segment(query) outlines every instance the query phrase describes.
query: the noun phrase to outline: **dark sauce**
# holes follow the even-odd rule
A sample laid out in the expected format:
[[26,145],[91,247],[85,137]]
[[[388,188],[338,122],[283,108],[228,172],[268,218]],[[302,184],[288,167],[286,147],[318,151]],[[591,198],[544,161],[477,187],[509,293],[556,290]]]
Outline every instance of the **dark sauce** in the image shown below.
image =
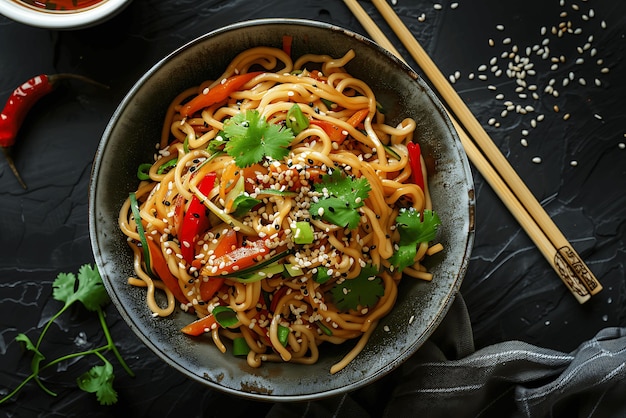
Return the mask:
[[73,11],[80,10],[92,7],[106,0],[18,0],[32,7],[49,11]]

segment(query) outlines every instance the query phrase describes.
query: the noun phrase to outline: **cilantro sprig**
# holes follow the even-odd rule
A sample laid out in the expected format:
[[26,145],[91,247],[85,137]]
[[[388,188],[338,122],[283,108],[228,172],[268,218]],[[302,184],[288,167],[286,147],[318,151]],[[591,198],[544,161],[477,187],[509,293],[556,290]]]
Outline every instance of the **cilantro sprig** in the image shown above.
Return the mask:
[[248,110],[244,112],[237,114],[224,122],[224,134],[227,139],[224,149],[234,159],[238,167],[245,168],[261,161],[266,157],[276,160],[281,160],[290,153],[288,148],[294,138],[293,132],[288,128],[284,128],[278,125],[270,123],[255,110]]
[[374,306],[384,293],[384,286],[381,278],[377,276],[378,272],[377,268],[369,264],[362,268],[358,276],[354,278],[345,280],[334,285],[330,290],[334,303],[338,309],[342,311],[355,310],[361,308]]
[[[15,389],[0,400],[0,404],[10,399],[16,394],[31,380],[35,380],[42,389],[51,396],[56,396],[56,393],[46,387],[40,379],[39,375],[40,371],[73,358],[95,355],[102,361],[103,365],[99,366],[93,366],[89,371],[78,377],[77,382],[78,387],[86,392],[95,393],[98,400],[102,405],[110,405],[117,402],[117,394],[112,385],[114,380],[113,365],[101,354],[110,350],[124,369],[131,376],[135,376],[121,356],[112,339],[102,308],[107,305],[110,301],[98,270],[90,265],[82,265],[79,270],[78,275],[71,273],[59,273],[53,284],[53,299],[65,303],[58,312],[47,321],[35,344],[26,334],[21,333],[16,336],[16,341],[23,342],[27,350],[33,352],[33,357],[31,361],[31,374],[18,385]],[[88,310],[97,313],[107,344],[97,348],[68,354],[57,358],[44,364],[45,356],[42,351],[42,343],[47,332],[54,321],[77,302],[79,302]]]
[[400,234],[400,238],[397,249],[389,260],[392,265],[401,272],[405,268],[414,264],[417,251],[417,247],[418,243],[433,241],[436,237],[438,227],[441,223],[439,216],[434,211],[428,210],[420,212],[411,207],[407,209],[401,209],[396,219],[397,228]]
[[367,179],[363,177],[357,178],[343,174],[340,170],[333,170],[331,174],[324,175],[321,182],[315,186],[315,191],[323,193],[319,200],[311,204],[310,211],[313,216],[342,227],[347,227],[352,230],[357,227],[360,221],[360,215],[358,209],[364,205],[364,201],[369,195],[371,187]]

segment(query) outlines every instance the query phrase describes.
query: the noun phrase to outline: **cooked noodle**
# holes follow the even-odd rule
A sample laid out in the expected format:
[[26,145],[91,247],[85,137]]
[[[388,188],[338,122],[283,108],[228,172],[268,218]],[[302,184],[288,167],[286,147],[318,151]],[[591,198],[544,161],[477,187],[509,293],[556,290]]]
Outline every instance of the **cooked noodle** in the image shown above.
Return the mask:
[[[339,371],[363,350],[378,321],[392,310],[398,293],[397,286],[403,276],[430,280],[433,276],[420,264],[423,258],[443,249],[440,244],[419,243],[414,263],[401,272],[389,262],[399,242],[396,219],[401,209],[411,207],[420,212],[432,208],[427,188],[412,183],[407,144],[414,139],[416,123],[407,117],[395,126],[387,125],[371,87],[347,73],[344,66],[354,58],[353,50],[338,58],[321,55],[305,55],[294,61],[280,49],[261,47],[242,52],[229,65],[222,76],[179,94],[169,107],[155,158],[147,173],[150,179],[141,181],[135,193],[153,268],[148,269],[140,232],[128,198],[120,210],[119,225],[133,251],[136,278],[129,278],[129,284],[146,288],[146,304],[155,316],[169,316],[177,306],[201,319],[209,316],[217,306],[230,308],[235,317],[228,326],[213,325],[204,330],[223,353],[228,348],[227,340],[243,339],[251,351],[245,357],[251,367],[260,367],[265,361],[286,361],[305,364],[315,363],[319,356],[318,348],[322,343],[339,344],[349,340],[358,340],[347,356],[332,368],[331,373]],[[262,161],[249,167],[238,167],[230,154],[210,148],[217,141],[222,141],[226,120],[254,109],[269,123],[283,126],[294,103],[311,123],[292,138],[287,157],[277,161],[266,155]],[[354,229],[338,226],[309,211],[312,203],[324,196],[315,183],[335,169],[355,179],[365,178],[371,190],[359,210],[360,221]],[[248,283],[235,273],[220,277],[217,253],[230,230],[236,232],[238,246],[261,242],[266,250],[254,262],[285,254],[274,263],[291,266],[299,273],[293,277],[285,271],[270,273]],[[376,269],[383,291],[374,304],[340,310],[329,290],[359,276],[368,265]],[[192,98],[209,92],[231,77],[261,70],[261,72],[222,100],[185,116],[182,109]],[[190,244],[181,237],[182,223],[194,196],[208,208],[209,226]],[[314,242],[296,245],[293,230],[296,222],[308,222],[314,232]],[[240,194],[259,200],[256,205],[244,215],[233,215],[234,198]],[[184,300],[177,301],[170,283],[162,282],[155,271],[157,257],[162,260]],[[212,189],[202,193],[200,183],[208,173],[216,174]],[[217,279],[221,285],[210,296],[203,296],[203,289]],[[345,139],[338,141],[323,127],[336,126]],[[324,268],[331,279],[319,283],[314,277]],[[358,124],[350,123],[350,118],[361,110],[365,116]],[[194,260],[186,260],[182,252],[191,245]],[[280,329],[288,332],[281,342]],[[163,291],[166,301],[155,296]],[[421,160],[424,180],[427,173]]]

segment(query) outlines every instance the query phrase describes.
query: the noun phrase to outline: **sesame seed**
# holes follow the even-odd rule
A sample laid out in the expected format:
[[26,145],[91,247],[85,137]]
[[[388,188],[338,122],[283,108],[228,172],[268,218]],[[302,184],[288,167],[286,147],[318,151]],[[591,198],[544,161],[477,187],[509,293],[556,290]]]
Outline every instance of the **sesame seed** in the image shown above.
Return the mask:
[[576,160],[572,160],[571,162],[570,160],[570,166],[574,167],[578,165],[578,162]]
[[496,24],[496,29],[500,31],[503,31],[505,29],[504,25],[500,24],[498,24],[497,26]]
[[437,10],[441,10],[443,8],[441,4],[437,3],[436,2],[433,6],[434,9]]
[[533,157],[532,160],[533,163],[538,164],[542,162],[542,161],[541,157],[536,156],[538,157]]

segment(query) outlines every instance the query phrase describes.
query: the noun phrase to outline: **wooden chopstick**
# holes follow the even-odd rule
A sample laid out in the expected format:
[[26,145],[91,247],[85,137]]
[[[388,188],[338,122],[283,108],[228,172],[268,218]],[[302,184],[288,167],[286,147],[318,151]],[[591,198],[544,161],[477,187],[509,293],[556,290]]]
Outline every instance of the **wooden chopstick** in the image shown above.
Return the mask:
[[[385,0],[371,0],[443,98],[450,118],[457,132],[468,157],[513,215],[571,292],[580,303],[584,303],[603,288],[587,267],[511,166],[459,96]],[[356,0],[343,0],[374,41],[401,59],[403,58]],[[464,124],[464,127],[454,118],[450,108]],[[469,137],[468,132],[475,138],[477,144]]]

